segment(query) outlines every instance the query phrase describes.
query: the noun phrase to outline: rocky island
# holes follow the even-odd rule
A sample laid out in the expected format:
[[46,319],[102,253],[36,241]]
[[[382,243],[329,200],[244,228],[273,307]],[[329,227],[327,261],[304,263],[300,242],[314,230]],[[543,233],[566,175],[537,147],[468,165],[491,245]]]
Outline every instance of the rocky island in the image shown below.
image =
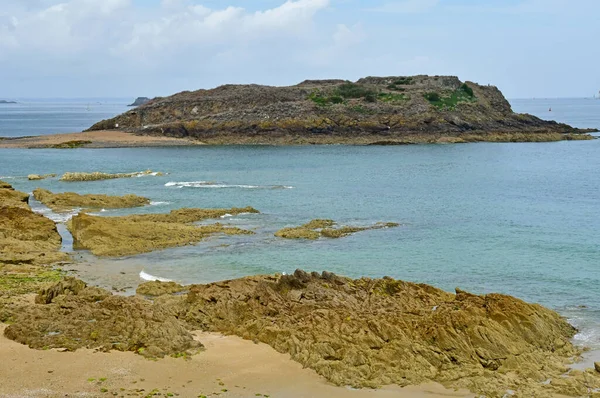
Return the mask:
[[14,101],[0,100],[0,104],[16,104],[18,103]]
[[278,87],[255,85],[225,85],[209,90],[187,91],[163,98],[158,98],[114,118],[101,121],[87,131],[116,130],[147,136],[163,136],[192,139],[207,144],[330,144],[334,143],[357,144],[394,144],[493,141],[501,142],[552,141],[567,139],[590,139],[585,131],[552,121],[545,121],[531,115],[514,113],[509,103],[496,87],[461,81],[456,76],[366,77],[354,82],[339,80],[308,80],[294,86]]

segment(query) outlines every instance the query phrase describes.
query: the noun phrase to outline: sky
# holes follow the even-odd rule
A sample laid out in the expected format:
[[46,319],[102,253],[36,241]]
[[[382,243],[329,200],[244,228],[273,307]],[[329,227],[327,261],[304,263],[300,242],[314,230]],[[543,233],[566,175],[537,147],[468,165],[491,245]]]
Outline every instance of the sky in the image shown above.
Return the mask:
[[1,0],[0,13],[0,98],[118,97],[163,96],[186,90],[210,88],[229,83],[249,83],[290,86],[306,79],[339,78],[353,81],[365,76],[456,75],[462,80],[498,86],[508,98],[590,97],[600,91],[600,48],[597,41],[600,36],[600,0],[196,0]]

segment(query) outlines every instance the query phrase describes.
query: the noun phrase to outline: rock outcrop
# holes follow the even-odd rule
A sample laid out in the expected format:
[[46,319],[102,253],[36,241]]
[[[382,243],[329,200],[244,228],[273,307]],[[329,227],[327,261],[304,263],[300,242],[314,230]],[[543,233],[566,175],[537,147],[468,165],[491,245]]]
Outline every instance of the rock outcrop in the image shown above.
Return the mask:
[[297,227],[290,227],[281,229],[275,233],[276,237],[287,239],[302,239],[315,240],[323,237],[332,239],[345,237],[361,231],[389,228],[398,227],[399,224],[390,222],[384,223],[380,223],[370,226],[338,226],[333,220],[323,219],[315,219],[304,225]]
[[257,276],[203,285],[188,286],[189,294],[170,296],[162,290],[152,302],[136,297],[113,296],[102,289],[88,287],[78,281],[68,279],[38,295],[37,305],[24,307],[5,331],[7,337],[38,349],[52,347],[73,350],[83,347],[105,350],[129,350],[151,357],[191,354],[199,348],[188,331],[194,329],[235,335],[269,345],[340,386],[371,387],[393,384],[404,386],[436,381],[448,387],[468,388],[475,393],[490,397],[517,396],[543,398],[557,393],[572,396],[587,396],[600,386],[600,374],[593,369],[568,372],[567,363],[580,353],[569,341],[576,331],[556,313],[543,307],[500,294],[474,295],[458,289],[452,294],[427,285],[404,282],[389,278],[352,280],[329,273],[308,273],[298,270],[292,275]]
[[89,173],[85,172],[68,172],[62,175],[60,181],[70,182],[93,181],[112,179],[125,178],[129,178],[147,176],[160,176],[164,175],[160,172],[154,172],[150,170],[145,171],[129,173],[113,173],[93,172]]
[[46,174],[42,175],[36,174],[32,174],[28,175],[28,179],[29,181],[33,181],[44,180],[44,179],[56,177],[58,175],[51,173],[53,174]]
[[234,227],[229,227],[219,223],[208,225],[192,225],[191,223],[213,218],[217,218],[225,214],[258,213],[254,208],[230,209],[185,209],[175,210],[168,214],[152,214],[115,217],[99,217],[82,213],[69,220],[68,227],[74,237],[74,248],[90,250],[94,254],[100,256],[121,256],[138,254],[173,247],[196,243],[210,236],[217,234],[237,235],[242,234],[252,234],[253,232]]
[[564,377],[568,360],[579,352],[569,343],[576,330],[553,311],[508,296],[497,294],[478,296],[457,289],[456,294],[451,294],[427,285],[402,282],[390,278],[353,280],[325,272],[321,274],[296,271],[292,276],[252,277],[206,285],[191,286],[186,309],[179,315],[195,326],[206,330],[238,335],[244,338],[265,343],[315,371],[335,384],[359,387],[374,387],[391,384],[403,386],[435,381],[450,387],[465,387],[474,392],[493,397],[503,397],[508,390],[518,391],[518,396],[547,397],[554,393],[585,395],[589,388],[600,388],[600,376],[592,370]]
[[209,90],[187,91],[164,98],[156,98],[148,103],[114,118],[96,123],[90,130],[121,130],[142,135],[150,135],[193,138],[208,144],[235,144],[250,143],[275,144],[338,143],[361,144],[400,144],[430,142],[513,141],[551,141],[577,137],[592,138],[575,134],[584,132],[567,125],[545,121],[531,115],[515,114],[501,92],[495,87],[460,81],[456,76],[413,76],[409,77],[370,77],[361,79],[354,83],[339,80],[307,81],[291,87],[275,87],[255,85],[226,85]]
[[147,97],[138,97],[133,103],[128,105],[130,107],[135,107],[143,105],[151,101],[151,99]]
[[82,282],[69,277],[65,280],[39,294],[36,298],[37,305],[24,306],[15,317],[15,322],[5,330],[6,337],[36,349],[60,348],[75,350],[83,347],[105,351],[115,350],[136,352],[142,355],[155,358],[167,355],[190,355],[202,348],[201,344],[195,341],[183,322],[177,319],[168,307],[135,297],[126,297],[114,295],[105,290],[87,286]]
[[23,264],[32,265],[50,264],[65,259],[66,255],[58,252],[61,246],[62,240],[53,221],[41,215],[32,212],[28,205],[29,195],[15,190],[8,184],[2,182],[0,190],[0,265],[7,264],[15,266]]
[[75,208],[91,209],[112,208],[128,208],[144,206],[150,204],[150,200],[146,198],[131,194],[122,196],[112,196],[101,194],[85,194],[83,195],[71,192],[59,193],[53,193],[48,190],[39,188],[33,191],[34,198],[55,211],[63,211]]

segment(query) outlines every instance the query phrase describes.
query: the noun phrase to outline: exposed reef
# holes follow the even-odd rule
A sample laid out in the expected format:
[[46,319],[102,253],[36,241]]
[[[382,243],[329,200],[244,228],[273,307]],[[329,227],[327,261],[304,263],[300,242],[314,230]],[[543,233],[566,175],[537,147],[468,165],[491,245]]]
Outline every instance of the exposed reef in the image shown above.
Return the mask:
[[43,180],[48,178],[52,178],[58,176],[55,174],[47,174],[41,175],[35,174],[32,174],[28,175],[28,180],[33,181]]
[[465,387],[475,393],[493,397],[504,397],[510,389],[517,396],[548,397],[558,393],[573,396],[583,396],[600,387],[600,374],[593,369],[569,372],[567,367],[571,358],[581,354],[569,341],[577,331],[553,311],[501,294],[475,295],[458,289],[452,294],[427,285],[410,283],[387,278],[354,280],[329,273],[308,273],[298,270],[292,275],[256,276],[209,284],[188,286],[189,293],[170,295],[167,291],[174,287],[176,292],[184,288],[176,285],[148,284],[141,286],[152,291],[159,287],[152,302],[136,297],[119,297],[70,278],[40,293],[34,305],[24,306],[13,318],[13,323],[4,331],[7,337],[36,348],[65,348],[71,350],[83,347],[105,350],[130,350],[149,357],[190,355],[201,347],[192,340],[189,330],[197,329],[235,335],[269,345],[339,386],[372,387],[393,384],[404,386],[436,381],[448,387]]
[[74,238],[74,248],[90,250],[96,256],[121,256],[138,254],[156,250],[196,243],[210,236],[217,234],[237,235],[244,234],[253,234],[253,232],[234,227],[229,227],[219,223],[208,225],[196,225],[190,224],[201,220],[216,218],[226,214],[257,213],[258,211],[252,208],[234,208],[230,209],[185,209],[175,210],[168,214],[152,214],[117,217],[101,217],[93,216],[82,213],[72,218],[68,223],[68,227]]
[[63,211],[75,208],[91,209],[112,208],[128,208],[144,206],[149,204],[150,200],[146,198],[131,194],[122,196],[112,196],[101,194],[87,194],[83,195],[71,192],[59,193],[53,193],[48,190],[39,188],[33,191],[34,198],[55,211]]
[[519,142],[554,141],[566,139],[591,139],[592,137],[580,134],[591,131],[574,128],[565,124],[542,120],[531,115],[514,113],[509,103],[496,87],[461,81],[453,76],[418,76],[367,77],[354,82],[339,80],[309,80],[294,86],[280,87],[253,85],[226,85],[208,90],[187,91],[163,98],[158,98],[114,118],[96,123],[90,130],[118,130],[145,135],[191,138],[206,144],[325,144],[394,145],[418,143],[494,141],[492,142]]
[[276,237],[287,239],[302,239],[315,240],[322,237],[327,238],[341,238],[362,231],[398,227],[399,224],[390,222],[386,223],[378,223],[374,225],[362,227],[354,226],[337,226],[335,221],[327,219],[315,219],[304,225],[297,227],[290,227],[281,229],[275,233]]
[[68,172],[62,175],[60,181],[70,182],[87,181],[93,181],[113,179],[124,178],[129,178],[147,176],[160,176],[164,174],[158,172],[154,172],[150,170],[145,171],[129,173],[113,173],[93,172],[89,173],[83,172]]

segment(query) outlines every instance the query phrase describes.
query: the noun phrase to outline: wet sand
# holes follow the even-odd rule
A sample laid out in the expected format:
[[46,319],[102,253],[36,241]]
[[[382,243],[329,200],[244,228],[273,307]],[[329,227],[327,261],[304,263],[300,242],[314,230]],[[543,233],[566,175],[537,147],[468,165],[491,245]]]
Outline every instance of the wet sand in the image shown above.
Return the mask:
[[184,146],[199,145],[200,142],[182,138],[143,136],[138,136],[133,134],[120,131],[88,131],[90,132],[55,134],[31,137],[13,138],[6,138],[0,139],[0,148],[46,148],[72,141],[91,141],[91,143],[83,145],[83,147],[90,148],[140,147]]
[[36,351],[7,339],[2,335],[6,325],[0,325],[0,397],[54,397],[75,396],[128,396],[145,395],[156,389],[165,396],[169,393],[183,397],[213,396],[226,397],[248,397],[263,396],[293,398],[326,397],[330,398],[379,397],[416,398],[475,397],[466,391],[452,391],[435,384],[406,388],[391,387],[378,390],[355,390],[331,385],[311,370],[307,369],[264,344],[257,344],[234,337],[210,333],[196,333],[196,338],[204,343],[206,350],[188,360],[171,358],[153,361],[131,353],[114,352],[108,353],[95,353],[90,350],[80,350],[76,352],[59,352],[55,350]]

